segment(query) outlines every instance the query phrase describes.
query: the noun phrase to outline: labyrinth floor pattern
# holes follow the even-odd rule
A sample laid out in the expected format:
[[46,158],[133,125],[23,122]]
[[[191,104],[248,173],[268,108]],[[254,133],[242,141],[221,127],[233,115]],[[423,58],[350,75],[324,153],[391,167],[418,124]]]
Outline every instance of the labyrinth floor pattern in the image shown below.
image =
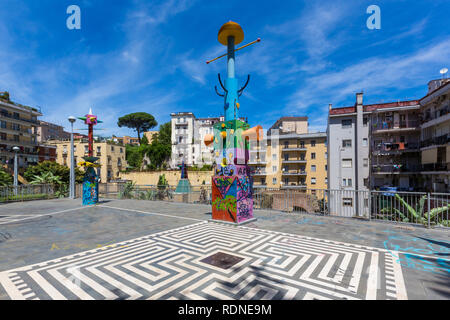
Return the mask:
[[[228,299],[407,299],[406,291],[401,267],[386,250],[240,226],[236,227],[215,223],[202,222],[187,226],[48,261],[0,273],[0,283],[11,299]],[[244,259],[227,270],[200,261],[221,251]]]

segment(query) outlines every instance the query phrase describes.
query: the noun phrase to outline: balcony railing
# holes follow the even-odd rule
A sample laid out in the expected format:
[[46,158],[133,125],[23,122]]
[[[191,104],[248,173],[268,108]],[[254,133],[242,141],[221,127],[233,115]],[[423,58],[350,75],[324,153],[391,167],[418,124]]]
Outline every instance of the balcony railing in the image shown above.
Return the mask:
[[407,121],[401,121],[397,122],[391,121],[384,121],[372,124],[372,129],[375,131],[391,130],[402,129],[406,129],[411,128],[409,129],[414,129],[418,128],[419,124],[419,120],[409,120]]
[[425,113],[423,121],[423,123],[433,120],[446,115],[450,112],[448,107],[445,107],[435,111],[434,114],[429,113]]
[[450,167],[445,163],[434,163],[430,164],[426,164],[422,165],[422,171],[428,172],[439,171],[446,171],[450,170]]
[[420,172],[422,168],[418,165],[408,164],[374,164],[373,163],[372,168],[373,173],[377,174],[378,173],[380,174],[389,173]]
[[306,158],[295,158],[291,157],[293,158],[284,158],[282,161],[285,163],[301,163],[306,162]]
[[420,146],[422,148],[437,145],[442,145],[446,144],[450,142],[450,134],[447,134],[433,138],[428,139],[421,141]]
[[290,171],[284,171],[283,170],[282,175],[305,175],[307,174],[305,170],[292,170]]
[[403,143],[405,142],[391,143],[384,142],[382,143],[374,146],[372,150],[372,151],[376,153],[381,152],[388,152],[407,151],[418,151],[419,146],[419,142],[411,142]]
[[22,121],[34,124],[38,124],[40,123],[36,120],[27,119],[19,116],[14,116],[8,113],[0,113],[0,118],[3,117],[9,118],[10,119]]

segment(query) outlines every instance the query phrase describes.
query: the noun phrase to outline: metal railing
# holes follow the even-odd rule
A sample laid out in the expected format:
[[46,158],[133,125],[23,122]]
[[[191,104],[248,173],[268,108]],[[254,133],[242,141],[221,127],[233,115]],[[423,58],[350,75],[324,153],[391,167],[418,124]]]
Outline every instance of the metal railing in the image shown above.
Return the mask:
[[416,128],[420,125],[419,120],[409,120],[405,121],[400,121],[396,122],[392,121],[382,121],[377,123],[373,123],[371,128],[375,131],[382,130],[401,129],[410,128]]
[[15,186],[11,185],[9,186],[4,186],[0,187],[0,203],[11,202],[16,202],[32,200],[50,199],[55,198],[55,191],[52,185],[23,185]]

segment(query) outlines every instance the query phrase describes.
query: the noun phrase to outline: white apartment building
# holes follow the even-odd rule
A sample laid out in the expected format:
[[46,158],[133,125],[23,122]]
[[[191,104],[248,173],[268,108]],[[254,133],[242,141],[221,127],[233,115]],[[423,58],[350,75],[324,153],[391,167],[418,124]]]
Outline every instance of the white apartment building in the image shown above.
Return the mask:
[[176,168],[184,161],[187,166],[201,166],[207,164],[213,164],[213,158],[212,156],[213,150],[212,146],[207,147],[203,142],[206,134],[213,134],[213,125],[221,120],[218,118],[196,118],[194,114],[190,112],[179,112],[177,113],[172,113],[171,118],[172,134],[171,138],[172,142],[172,154],[170,164],[170,168]]

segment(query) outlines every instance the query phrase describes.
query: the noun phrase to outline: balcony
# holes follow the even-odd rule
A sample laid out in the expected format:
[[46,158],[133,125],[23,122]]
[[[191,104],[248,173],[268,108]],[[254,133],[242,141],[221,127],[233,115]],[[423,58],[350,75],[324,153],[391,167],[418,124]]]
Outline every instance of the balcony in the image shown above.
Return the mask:
[[38,125],[40,123],[36,120],[33,120],[24,118],[19,116],[13,116],[12,114],[3,112],[4,113],[0,113],[0,119],[4,119],[11,120],[19,122],[24,122],[29,125],[34,124],[34,125]]
[[293,183],[289,185],[285,185],[281,186],[281,189],[306,189],[307,187],[307,185],[303,183],[299,183],[297,184]]
[[450,119],[450,112],[448,107],[445,107],[435,111],[433,115],[430,113],[425,113],[422,123],[422,128],[424,128],[439,124],[446,121]]
[[423,148],[429,147],[432,146],[437,146],[444,145],[448,143],[450,143],[450,134],[446,134],[441,136],[440,136],[421,141],[420,143],[420,147]]
[[399,154],[403,152],[418,152],[419,150],[419,143],[417,142],[398,142],[394,143],[384,142],[382,143],[377,145],[373,147],[372,152],[375,155],[388,155]]
[[282,151],[282,152],[295,151],[307,151],[306,147],[304,145],[302,146],[303,145],[297,146],[285,146],[287,145],[283,146]]
[[282,174],[284,176],[298,176],[307,175],[306,171],[304,170],[293,170],[289,171],[283,171]]
[[384,121],[376,123],[373,123],[372,126],[373,134],[376,134],[390,132],[401,132],[415,130],[419,129],[419,121],[417,120],[410,120],[406,121],[401,121],[397,122],[391,121]]
[[307,162],[305,158],[299,157],[301,158],[296,158],[290,157],[292,158],[286,158],[282,159],[282,162],[285,163],[305,163]]
[[447,163],[434,163],[430,164],[426,164],[422,165],[422,172],[428,172],[426,173],[435,172],[449,172],[450,168]]
[[381,174],[379,175],[388,174],[405,174],[418,173],[421,171],[421,167],[419,165],[407,164],[375,164],[373,165],[372,166],[372,170],[373,174]]

